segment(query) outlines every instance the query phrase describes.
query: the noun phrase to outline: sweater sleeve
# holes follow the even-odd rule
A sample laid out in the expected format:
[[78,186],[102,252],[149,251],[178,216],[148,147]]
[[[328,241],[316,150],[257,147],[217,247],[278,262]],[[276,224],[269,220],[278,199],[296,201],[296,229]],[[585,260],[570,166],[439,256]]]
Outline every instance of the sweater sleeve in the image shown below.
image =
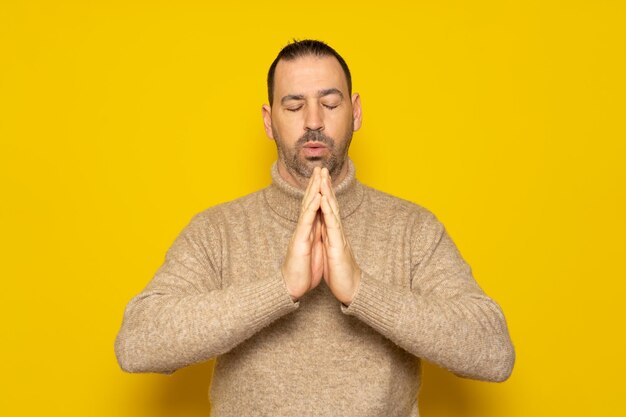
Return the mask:
[[219,234],[210,224],[196,216],[180,234],[168,251],[164,262],[144,291],[132,299],[127,306],[121,327],[115,342],[115,352],[121,368],[128,372],[149,372],[170,373],[179,368],[206,360],[228,351],[277,319],[296,309],[299,305],[291,300],[279,269],[269,276],[251,280],[247,283],[221,287],[219,258],[220,249]]
[[499,382],[507,379],[512,371],[515,355],[503,314],[499,306],[482,291],[474,279],[469,266],[462,258],[458,250],[440,222],[431,213],[427,213],[425,220],[421,221],[412,240],[412,265],[410,281],[410,288],[389,285],[364,272],[360,285],[352,302],[348,307],[342,306],[343,312],[357,317],[412,354],[437,364],[463,377]]

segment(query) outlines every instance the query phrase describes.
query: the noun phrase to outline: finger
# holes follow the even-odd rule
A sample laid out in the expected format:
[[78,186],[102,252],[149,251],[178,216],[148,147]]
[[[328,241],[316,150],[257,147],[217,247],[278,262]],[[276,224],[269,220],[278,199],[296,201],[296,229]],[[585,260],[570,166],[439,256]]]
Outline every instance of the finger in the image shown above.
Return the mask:
[[315,193],[313,197],[309,204],[305,207],[300,216],[296,229],[294,233],[294,237],[299,240],[308,240],[311,235],[318,211],[320,207],[321,198],[321,194]]
[[310,178],[309,179],[306,190],[305,191],[305,195],[307,195],[308,194],[313,182],[317,175],[319,175],[319,167],[314,167],[314,169]]
[[304,211],[311,201],[315,196],[315,194],[319,193],[320,186],[321,180],[320,171],[319,167],[315,167],[310,179],[306,190],[303,197],[302,206],[302,211]]
[[[309,183],[309,185],[302,199],[302,205],[300,211],[300,217],[302,217],[309,208],[310,208],[311,204],[316,197],[315,196],[320,193],[313,190],[319,189],[319,183],[321,180],[319,175],[312,174]],[[298,222],[300,221],[298,218]]]
[[315,286],[319,281],[319,280],[324,273],[324,249],[321,241],[314,241],[312,248],[311,265],[310,263],[312,278],[311,286]]
[[310,188],[307,193],[309,193],[319,192],[319,190],[321,179],[321,170],[319,167],[315,167],[311,175],[310,182],[309,180]]
[[325,240],[330,247],[338,247],[343,246],[343,235],[338,216],[333,211],[329,202],[329,198],[325,195],[321,195],[320,207],[322,211],[324,220],[326,235],[327,239]]
[[332,186],[332,178],[328,169],[327,168],[323,168],[320,173],[320,174],[322,177],[326,177],[328,180],[329,187],[330,193],[331,194],[333,198],[336,198],[334,190]]
[[331,210],[338,224],[337,228],[342,229],[341,219],[337,202],[333,192],[331,182],[327,170],[325,174],[322,170],[321,190],[322,194],[326,199]]
[[[322,223],[322,216],[318,209],[316,213],[316,215],[314,227],[314,235],[315,241],[320,241],[321,243],[322,237],[322,228],[323,230]],[[321,201],[321,196],[320,199]]]
[[340,218],[339,213],[339,209],[336,197],[334,191],[332,187],[332,181],[327,169],[325,167],[321,172],[320,177],[321,175],[321,193],[327,196],[331,208],[339,220]]
[[328,262],[328,258],[327,254],[326,247],[325,245],[322,245],[323,265],[323,278],[328,284],[330,281],[330,275]]

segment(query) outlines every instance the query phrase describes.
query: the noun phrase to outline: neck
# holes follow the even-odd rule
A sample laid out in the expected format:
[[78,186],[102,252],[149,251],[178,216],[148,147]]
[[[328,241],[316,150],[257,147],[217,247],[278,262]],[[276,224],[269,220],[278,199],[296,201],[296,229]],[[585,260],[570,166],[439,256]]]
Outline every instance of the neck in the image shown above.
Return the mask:
[[[264,195],[267,202],[274,212],[281,217],[296,224],[300,215],[302,199],[305,192],[303,188],[288,181],[283,174],[280,173],[280,163],[276,162],[272,167],[271,173],[272,179],[272,184],[264,190]],[[338,182],[334,181],[334,189],[340,209],[341,218],[347,217],[357,209],[363,200],[364,192],[365,187],[356,180],[354,166],[350,160],[346,159],[345,166],[346,172]]]
[[[309,177],[300,176],[294,173],[290,172],[282,160],[277,161],[278,174],[288,183],[292,186],[302,190],[306,189],[309,181]],[[331,175],[333,186],[336,186],[342,182],[346,177],[348,173],[348,159],[346,158],[344,162],[337,175],[333,177]]]

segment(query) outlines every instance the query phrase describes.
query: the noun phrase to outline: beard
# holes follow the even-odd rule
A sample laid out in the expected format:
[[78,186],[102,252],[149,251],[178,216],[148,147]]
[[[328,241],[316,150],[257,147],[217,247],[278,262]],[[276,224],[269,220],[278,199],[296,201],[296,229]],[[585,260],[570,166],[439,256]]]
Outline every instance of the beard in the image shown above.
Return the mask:
[[[273,135],[276,143],[279,159],[283,161],[287,169],[293,174],[301,178],[310,178],[316,166],[327,168],[332,179],[336,178],[344,165],[353,134],[351,127],[344,135],[343,140],[338,142],[329,136],[318,130],[309,130],[294,143],[293,148],[288,148],[279,135],[277,131],[273,129]],[[328,148],[328,153],[323,156],[304,156],[302,150],[304,145],[309,142],[317,142],[322,143]]]

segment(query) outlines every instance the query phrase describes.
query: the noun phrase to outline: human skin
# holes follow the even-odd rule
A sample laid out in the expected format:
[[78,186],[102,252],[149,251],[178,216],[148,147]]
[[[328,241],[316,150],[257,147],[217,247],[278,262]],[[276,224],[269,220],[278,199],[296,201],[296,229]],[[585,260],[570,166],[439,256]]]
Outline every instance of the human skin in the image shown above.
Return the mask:
[[[290,61],[281,60],[277,65],[274,80],[274,102],[272,107],[264,105],[262,109],[266,134],[277,143],[278,155],[278,172],[290,184],[305,191],[298,222],[289,244],[281,270],[289,293],[294,301],[316,287],[324,279],[334,296],[345,305],[349,305],[359,285],[361,272],[343,231],[338,204],[332,186],[342,181],[347,173],[347,155],[353,132],[361,127],[361,107],[359,95],[355,93],[350,98],[345,75],[338,61],[333,57],[303,56]],[[330,141],[304,140],[300,138],[315,138],[322,135]],[[334,178],[330,175],[329,168],[333,170]]]
[[[262,109],[265,130],[268,137],[276,142],[278,153],[278,171],[285,180],[297,188],[306,189],[314,166],[329,168],[335,184],[341,182],[347,173],[347,154],[353,132],[359,129],[362,121],[360,97],[356,92],[350,98],[345,75],[338,61],[332,56],[321,57],[305,56],[288,61],[280,60],[276,67],[274,79],[274,101],[272,106],[264,105]],[[321,141],[310,141],[306,145],[298,141],[305,135],[313,137],[321,135],[332,140],[333,144],[329,145]],[[337,160],[335,170],[330,163],[333,159]],[[305,147],[314,143],[318,148]],[[294,165],[294,159],[300,167],[300,171]]]
[[327,169],[315,167],[304,196],[297,225],[289,244],[286,257],[281,269],[287,287],[292,299],[296,300],[319,284],[323,278],[334,296],[345,305],[350,305],[360,282],[361,271],[354,257],[349,243],[344,234],[337,201],[332,188],[332,182]]

